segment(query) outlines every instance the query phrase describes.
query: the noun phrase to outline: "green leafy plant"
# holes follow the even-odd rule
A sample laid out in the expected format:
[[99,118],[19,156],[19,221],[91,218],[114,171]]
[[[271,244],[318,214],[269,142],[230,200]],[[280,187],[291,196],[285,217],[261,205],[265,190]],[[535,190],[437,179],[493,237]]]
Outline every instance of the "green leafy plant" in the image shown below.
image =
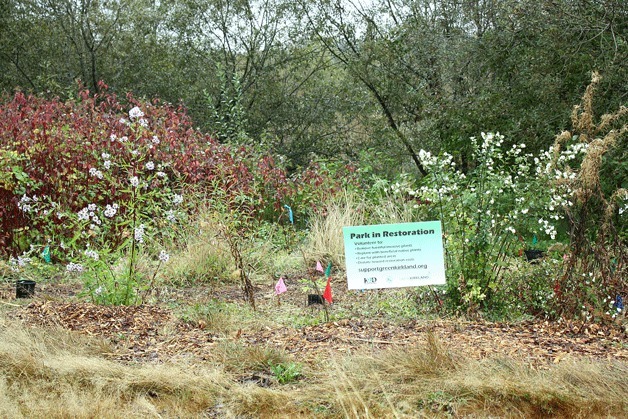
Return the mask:
[[271,363],[269,365],[271,372],[280,384],[284,384],[292,382],[299,379],[302,375],[302,366],[297,363],[289,362],[287,363],[279,363],[275,364]]
[[0,275],[4,276],[9,280],[24,280],[41,281],[49,278],[57,274],[57,268],[51,264],[44,258],[43,254],[46,248],[45,246],[32,246],[29,250],[16,257],[11,257],[8,262],[9,270],[4,273],[0,272]]

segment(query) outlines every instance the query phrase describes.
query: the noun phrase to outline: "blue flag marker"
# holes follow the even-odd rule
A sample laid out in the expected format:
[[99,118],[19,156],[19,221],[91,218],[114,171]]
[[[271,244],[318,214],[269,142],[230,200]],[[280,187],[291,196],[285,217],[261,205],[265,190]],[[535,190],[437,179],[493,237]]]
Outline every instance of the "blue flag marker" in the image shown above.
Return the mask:
[[331,274],[332,264],[330,261],[325,271],[325,277],[329,277]]
[[292,225],[294,223],[293,212],[290,206],[286,205],[284,205],[284,208],[287,209],[288,213],[289,220]]
[[46,246],[43,251],[41,255],[46,263],[51,263],[51,254],[49,246]]

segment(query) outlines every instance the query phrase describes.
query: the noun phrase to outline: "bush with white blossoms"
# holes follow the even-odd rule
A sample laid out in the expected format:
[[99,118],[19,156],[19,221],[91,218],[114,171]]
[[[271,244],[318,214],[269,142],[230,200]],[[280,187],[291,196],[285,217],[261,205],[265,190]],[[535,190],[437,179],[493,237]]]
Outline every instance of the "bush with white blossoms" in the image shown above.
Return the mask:
[[556,185],[548,178],[566,174],[544,171],[546,161],[552,156],[543,154],[540,159],[527,152],[525,144],[516,144],[504,150],[504,137],[498,133],[482,133],[480,139],[470,138],[472,152],[469,160],[473,166],[464,170],[458,167],[453,156],[447,153],[437,156],[423,150],[419,151],[419,158],[429,174],[416,188],[393,186],[393,191],[406,199],[411,198],[430,203],[431,217],[442,220],[448,279],[448,293],[456,306],[471,306],[491,304],[502,281],[506,257],[517,253],[536,236],[546,240],[556,240],[564,217],[563,207],[570,205],[569,190]]
[[[112,151],[97,153],[101,165],[87,169],[96,183],[91,189],[97,191],[93,201],[75,213],[65,211],[57,205],[52,207],[63,218],[65,227],[74,233],[70,248],[66,247],[67,271],[80,275],[85,281],[86,291],[97,304],[132,304],[141,302],[141,292],[152,286],[158,268],[169,259],[168,253],[159,247],[173,239],[178,220],[186,215],[180,207],[184,200],[183,195],[174,192],[164,166],[157,162],[151,152],[159,142],[156,138],[145,133],[149,125],[142,110],[135,106],[129,113],[129,118],[125,120],[121,132],[113,133],[102,140]],[[37,211],[42,214],[44,206],[52,204],[35,196],[29,197],[25,195],[20,202],[20,209],[25,212]],[[154,259],[156,266],[155,271],[151,276],[137,269],[138,258],[142,256]],[[117,190],[117,200],[113,202],[107,198],[111,190]],[[124,141],[131,135],[136,141]]]

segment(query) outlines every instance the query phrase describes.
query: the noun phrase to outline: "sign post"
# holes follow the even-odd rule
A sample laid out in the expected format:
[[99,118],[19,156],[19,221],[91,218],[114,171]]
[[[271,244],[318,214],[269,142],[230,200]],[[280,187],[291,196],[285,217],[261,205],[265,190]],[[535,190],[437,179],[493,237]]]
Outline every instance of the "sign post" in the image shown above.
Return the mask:
[[343,227],[348,285],[348,289],[371,289],[421,286],[425,285],[446,284],[442,238],[442,230],[440,221]]

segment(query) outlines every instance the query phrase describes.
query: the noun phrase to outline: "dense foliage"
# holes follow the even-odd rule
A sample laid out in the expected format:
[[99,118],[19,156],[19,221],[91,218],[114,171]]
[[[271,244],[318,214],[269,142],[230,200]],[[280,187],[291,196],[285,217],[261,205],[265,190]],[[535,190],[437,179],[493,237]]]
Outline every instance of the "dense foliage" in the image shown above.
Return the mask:
[[[101,94],[94,95],[84,88],[73,100],[44,99],[19,92],[0,107],[0,248],[3,254],[19,257],[11,260],[16,270],[44,251],[49,261],[67,263],[67,272],[80,274],[85,281],[86,291],[97,303],[129,304],[142,301],[142,294],[153,286],[157,268],[170,257],[165,247],[177,246],[186,228],[187,216],[196,214],[203,202],[224,217],[219,227],[245,280],[241,241],[254,233],[250,227],[266,222],[292,224],[297,213],[296,225],[305,226],[304,214],[316,210],[328,199],[356,180],[352,167],[315,162],[291,176],[264,148],[222,144],[193,128],[184,110],[164,103],[140,101],[128,95],[124,106],[100,84]],[[143,257],[157,262],[154,272],[142,271],[138,267]]]
[[307,164],[313,154],[361,159],[361,151],[374,148],[407,165],[420,147],[433,153],[446,149],[464,166],[470,150],[467,138],[489,129],[505,134],[507,141],[524,141],[533,152],[549,147],[553,135],[568,127],[570,106],[578,100],[594,69],[604,76],[598,95],[599,114],[612,112],[625,103],[628,53],[628,5],[623,0],[585,1],[514,0],[476,1],[377,0],[365,3],[333,0],[234,2],[216,0],[147,2],[141,0],[121,1],[30,0],[0,3],[0,89],[11,94],[15,88],[39,94],[71,97],[78,78],[95,93],[100,92],[99,80],[104,80],[119,96],[131,91],[137,97],[158,97],[173,103],[184,102],[196,124],[222,141],[229,139],[229,130],[221,130],[221,124],[239,124],[249,143],[266,142],[274,151],[287,156],[289,164]]

